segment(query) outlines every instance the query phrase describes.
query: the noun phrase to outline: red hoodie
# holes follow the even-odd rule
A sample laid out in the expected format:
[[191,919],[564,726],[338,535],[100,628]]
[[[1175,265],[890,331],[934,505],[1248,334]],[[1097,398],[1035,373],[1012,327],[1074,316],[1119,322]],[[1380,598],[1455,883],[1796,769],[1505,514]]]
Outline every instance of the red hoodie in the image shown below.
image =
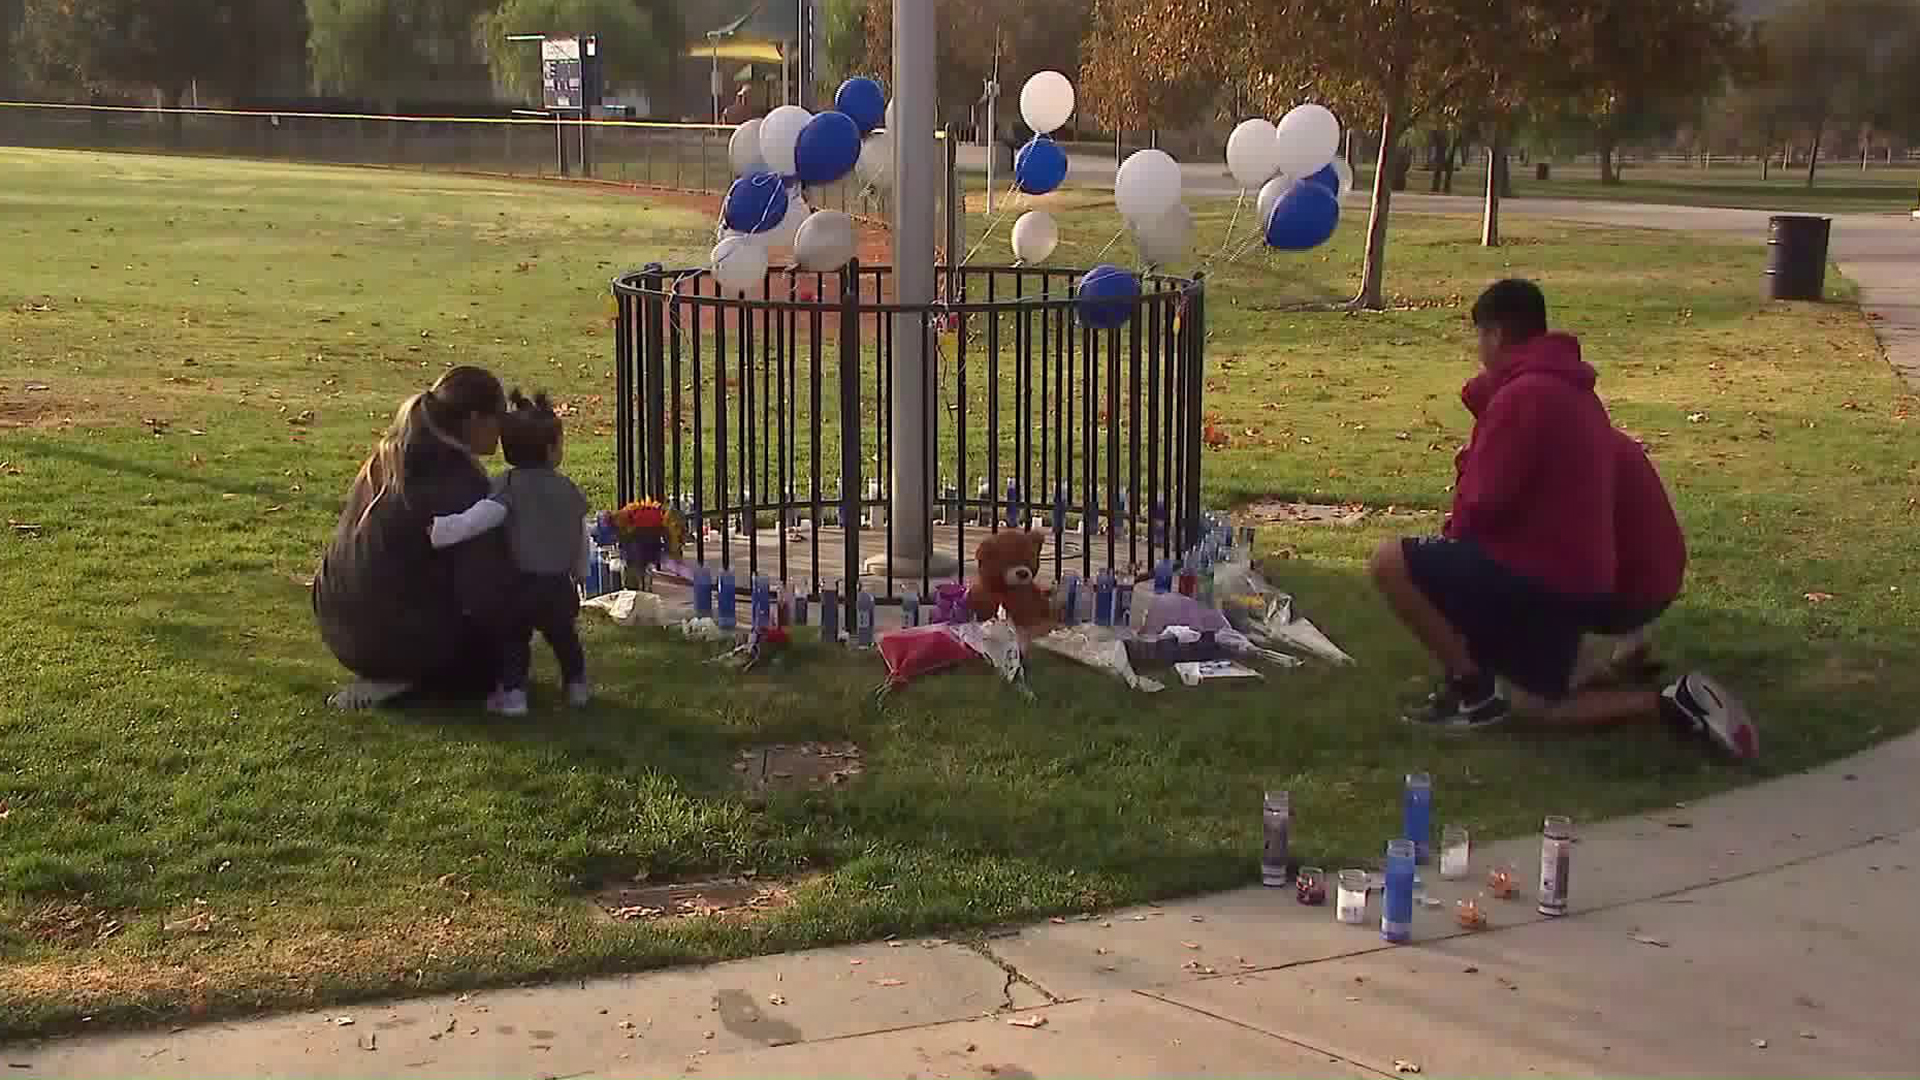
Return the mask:
[[1456,459],[1457,478],[1452,509],[1444,535],[1475,540],[1497,563],[1562,595],[1588,597],[1611,595],[1616,589],[1615,476],[1619,456],[1610,419],[1594,390],[1596,371],[1581,360],[1576,337],[1551,332],[1518,345],[1499,369],[1485,372],[1466,383],[1461,398],[1475,418],[1471,439]]
[[1684,536],[1660,477],[1641,445],[1625,433],[1614,431],[1617,452],[1614,527],[1617,556],[1616,595],[1623,600],[1648,605],[1670,602],[1680,594],[1687,558]]

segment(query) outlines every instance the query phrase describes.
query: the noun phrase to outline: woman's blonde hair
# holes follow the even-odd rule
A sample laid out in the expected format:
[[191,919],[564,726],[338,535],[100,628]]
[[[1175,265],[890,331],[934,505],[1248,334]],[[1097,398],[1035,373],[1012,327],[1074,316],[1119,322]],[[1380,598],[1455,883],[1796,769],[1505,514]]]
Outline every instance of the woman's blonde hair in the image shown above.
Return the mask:
[[372,490],[359,521],[363,525],[375,505],[384,497],[405,498],[405,460],[413,447],[430,438],[472,455],[465,441],[448,428],[458,428],[475,415],[498,415],[505,411],[505,396],[500,381],[486,369],[470,366],[457,366],[444,373],[427,391],[411,396],[400,405],[390,428],[381,438],[356,475],[355,488],[364,484]]

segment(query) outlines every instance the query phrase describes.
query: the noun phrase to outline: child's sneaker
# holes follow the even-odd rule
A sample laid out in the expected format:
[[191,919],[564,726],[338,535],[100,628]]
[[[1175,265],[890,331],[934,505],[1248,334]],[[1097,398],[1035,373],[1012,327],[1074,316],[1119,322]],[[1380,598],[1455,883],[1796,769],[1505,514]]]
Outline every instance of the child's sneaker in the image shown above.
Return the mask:
[[583,680],[566,685],[566,692],[569,705],[574,708],[583,708],[592,701],[592,686],[587,682]]
[[525,717],[529,711],[527,696],[523,689],[503,689],[495,690],[488,698],[485,707],[488,712],[495,715],[514,718]]
[[1757,732],[1745,708],[1738,700],[1703,673],[1692,671],[1662,692],[1662,714],[1675,726],[1684,732],[1705,738],[1719,750],[1736,760],[1749,761],[1757,757]]

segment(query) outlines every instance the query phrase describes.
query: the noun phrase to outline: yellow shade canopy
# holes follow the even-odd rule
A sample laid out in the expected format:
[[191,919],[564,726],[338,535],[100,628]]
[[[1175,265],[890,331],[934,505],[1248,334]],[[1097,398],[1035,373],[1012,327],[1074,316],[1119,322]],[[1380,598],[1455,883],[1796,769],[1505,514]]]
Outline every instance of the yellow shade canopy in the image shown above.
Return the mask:
[[702,42],[691,47],[685,52],[687,57],[708,60],[717,59],[725,61],[755,62],[777,64],[783,60],[780,45],[771,42],[728,39],[720,42],[717,46],[710,42]]

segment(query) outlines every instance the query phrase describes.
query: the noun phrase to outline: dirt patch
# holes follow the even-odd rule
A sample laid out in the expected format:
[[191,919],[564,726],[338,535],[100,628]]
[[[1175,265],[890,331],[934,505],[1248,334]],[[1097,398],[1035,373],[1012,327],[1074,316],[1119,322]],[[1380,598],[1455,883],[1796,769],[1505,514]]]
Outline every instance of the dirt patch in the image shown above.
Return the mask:
[[595,891],[592,898],[597,911],[610,920],[622,922],[717,916],[730,919],[750,919],[792,904],[792,883],[778,881],[768,882],[738,877],[724,877],[705,880],[655,885],[640,883],[604,887]]
[[20,921],[17,928],[27,937],[42,944],[63,948],[81,948],[91,946],[111,938],[123,928],[124,922],[110,911],[93,907],[83,902],[49,903],[28,913]]
[[1371,519],[1387,518],[1410,519],[1435,516],[1435,512],[1395,507],[1375,508],[1358,503],[1340,504],[1318,504],[1279,500],[1259,500],[1239,510],[1235,516],[1257,524],[1286,524],[1355,526]]
[[1834,691],[1876,684],[1885,678],[1886,663],[1884,659],[1830,655],[1818,667],[1807,670],[1800,680],[1804,685],[1814,689]]
[[862,751],[852,743],[804,743],[800,744],[776,744],[750,748],[742,752],[733,767],[751,797],[763,797],[772,791],[831,788],[849,783],[865,772]]

